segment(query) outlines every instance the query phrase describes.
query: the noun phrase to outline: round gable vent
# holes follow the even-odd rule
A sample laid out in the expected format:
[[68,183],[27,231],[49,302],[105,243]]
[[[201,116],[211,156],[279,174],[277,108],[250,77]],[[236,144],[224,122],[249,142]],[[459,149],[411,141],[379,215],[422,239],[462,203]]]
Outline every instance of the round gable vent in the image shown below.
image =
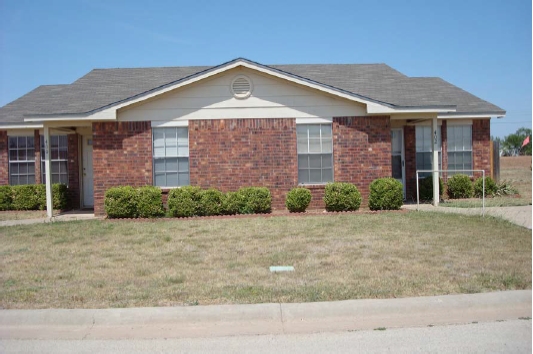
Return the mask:
[[235,77],[232,81],[231,86],[231,90],[235,98],[243,99],[248,97],[252,94],[253,86],[251,80],[247,77],[243,75],[240,75]]

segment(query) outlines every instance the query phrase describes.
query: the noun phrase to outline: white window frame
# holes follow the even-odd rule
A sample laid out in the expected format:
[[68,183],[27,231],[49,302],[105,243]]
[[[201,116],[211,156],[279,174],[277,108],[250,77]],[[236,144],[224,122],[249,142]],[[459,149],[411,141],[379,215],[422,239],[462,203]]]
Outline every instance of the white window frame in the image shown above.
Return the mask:
[[[447,147],[448,169],[453,170],[466,170],[465,174],[472,176],[473,174],[472,170],[474,162],[473,159],[473,133],[472,124],[454,124],[447,126]],[[459,164],[455,162],[457,154],[461,154],[463,162]],[[464,156],[470,156],[470,164],[465,164],[464,160]],[[457,140],[457,132],[460,128],[461,132],[461,138]],[[469,138],[465,139],[465,130],[468,130]],[[451,159],[452,155],[454,163],[450,163]],[[449,174],[452,175],[460,172]],[[458,144],[459,140],[461,140],[460,144]]]
[[[416,138],[415,158],[416,170],[433,170],[432,163],[433,156],[432,147],[432,127],[425,125],[417,125],[415,128],[415,140]],[[437,139],[438,145],[438,170],[441,170],[442,164],[442,138],[441,125],[438,125],[437,133],[438,135]],[[430,156],[430,163],[428,167],[422,161],[422,164],[419,163],[419,154],[428,155]],[[419,178],[421,179],[431,175],[431,173],[419,173]],[[429,144],[425,144],[428,140]]]
[[[9,172],[9,185],[31,184],[35,184],[35,147],[34,136],[24,135],[26,136],[8,136],[8,148]],[[26,158],[23,160],[19,160],[20,151],[25,151]],[[21,149],[19,143],[21,139],[25,139],[25,147]],[[26,173],[20,173],[20,167],[24,165],[26,166]],[[20,183],[21,177],[25,177],[27,182],[32,182],[30,183]],[[28,141],[31,139],[34,147],[28,148]],[[12,147],[12,139],[16,139],[16,147]],[[16,159],[12,159],[12,152],[15,151]],[[30,166],[33,166],[33,173],[29,173]],[[16,166],[17,174],[14,173],[15,167]],[[33,177],[33,181],[27,181],[32,177]],[[16,184],[15,182],[16,177]]]
[[[166,127],[152,128],[152,146],[153,178],[153,185],[162,188],[175,188],[190,185],[190,170],[189,147],[189,131],[187,126],[172,126],[170,127]],[[181,130],[187,132],[187,144],[179,144],[179,134],[177,133]],[[162,131],[164,135],[162,146],[156,146],[156,139],[155,134]],[[176,143],[175,149],[173,152],[174,145],[167,146],[167,134],[169,134],[168,138],[171,138],[170,132],[174,132],[174,135]],[[166,170],[169,164],[167,160],[176,159],[176,170]],[[170,185],[168,182],[168,176],[175,173],[176,175],[177,185]],[[163,162],[164,169],[156,171],[157,162]],[[159,177],[160,179],[163,175],[165,180],[164,185],[156,183]],[[180,170],[180,165],[182,165],[186,159],[187,170]]]
[[[334,181],[334,170],[333,147],[333,128],[331,123],[309,123],[305,124],[297,124],[297,143],[298,185],[323,185]],[[309,127],[318,126],[319,128],[320,152],[310,152],[310,140]],[[298,137],[298,129],[301,129],[305,127],[306,128],[307,136],[306,135],[307,147],[305,152],[300,149],[301,143]],[[310,168],[310,156],[315,155],[321,156],[321,168]],[[324,141],[325,139],[322,134],[323,131],[322,126],[329,126],[331,133],[331,139],[329,149],[329,153],[328,150],[327,142]],[[311,170],[320,170],[321,176],[320,181],[311,181]],[[331,167],[324,167],[324,162],[323,157],[326,155],[330,155]],[[302,181],[301,171],[305,170],[308,171],[307,183]],[[304,159],[307,156],[307,167],[300,167],[300,159]],[[331,170],[331,178],[324,177],[324,170]]]
[[[68,186],[69,182],[68,167],[68,135],[50,135],[50,155],[51,169],[50,174],[52,178],[52,184],[61,183]],[[45,156],[44,136],[40,135],[41,155],[41,183],[46,184]],[[61,154],[62,150],[65,154],[65,158],[61,158]],[[54,140],[57,140],[57,146],[54,148]],[[65,145],[61,146],[61,141],[64,141]],[[61,176],[64,176],[64,181],[61,180]],[[58,153],[54,159],[55,152]],[[53,178],[57,176],[57,180]],[[65,171],[62,171],[64,167]]]

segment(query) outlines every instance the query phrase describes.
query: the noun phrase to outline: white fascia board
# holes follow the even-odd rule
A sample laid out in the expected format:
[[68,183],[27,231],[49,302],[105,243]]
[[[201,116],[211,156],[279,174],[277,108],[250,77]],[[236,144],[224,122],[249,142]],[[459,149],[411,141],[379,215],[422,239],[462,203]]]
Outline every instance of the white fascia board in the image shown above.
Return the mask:
[[[438,117],[440,119],[468,119],[485,118],[489,118],[496,117],[496,115],[492,114],[486,114],[488,113],[482,114],[461,114],[461,113],[456,115],[454,114],[439,114]],[[505,115],[497,115],[497,118],[501,118],[505,117]]]
[[151,121],[151,127],[154,128],[174,127],[188,127],[189,120],[179,120],[177,121]]
[[38,116],[33,117],[29,117],[24,119],[25,122],[51,122],[72,121],[87,121],[100,120],[107,121],[112,120],[110,121],[116,120],[116,115],[114,117],[106,112],[106,114],[99,114],[103,112],[98,112],[92,115],[80,116],[58,116],[36,117]]
[[390,107],[377,105],[373,104],[369,104],[367,107],[367,112],[370,114],[399,114],[422,113],[444,113],[453,112],[456,110],[455,106],[424,107],[417,108],[415,107],[398,107],[394,108]]
[[43,128],[43,125],[41,124],[29,124],[27,125],[22,124],[18,125],[0,125],[0,130],[20,129],[38,129]]

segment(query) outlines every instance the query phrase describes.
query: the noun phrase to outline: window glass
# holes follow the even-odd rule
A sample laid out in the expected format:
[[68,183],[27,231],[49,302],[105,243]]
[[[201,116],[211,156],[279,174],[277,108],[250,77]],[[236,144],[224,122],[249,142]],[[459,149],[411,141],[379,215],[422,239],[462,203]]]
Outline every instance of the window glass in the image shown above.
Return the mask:
[[298,180],[299,184],[321,184],[333,181],[332,154],[333,149],[332,138],[332,128],[331,124],[309,124],[307,125],[297,125],[297,140],[298,162]]
[[[432,128],[429,126],[416,126],[416,170],[433,170],[432,162],[433,158],[432,147]],[[442,127],[438,126],[437,133],[438,155],[438,169],[441,169],[442,156],[441,151],[442,150],[441,143],[441,128]],[[429,172],[419,172],[419,178],[423,178],[432,174]]]
[[13,136],[8,137],[9,175],[9,183],[12,185],[31,184],[35,184],[35,161],[34,136],[23,136],[21,137]]
[[448,139],[447,144],[448,166],[448,170],[459,170],[465,172],[451,172],[448,174],[452,175],[458,173],[462,173],[472,175],[472,167],[473,169],[472,160],[472,125],[449,125],[447,128]]
[[[52,184],[61,183],[68,185],[68,135],[50,135],[50,149],[51,177]],[[42,183],[46,183],[45,158],[45,149],[44,136],[40,135],[41,151],[41,179]]]
[[162,187],[176,187],[189,185],[189,152],[188,127],[174,127],[170,128],[153,128],[153,155],[154,177],[154,185]]

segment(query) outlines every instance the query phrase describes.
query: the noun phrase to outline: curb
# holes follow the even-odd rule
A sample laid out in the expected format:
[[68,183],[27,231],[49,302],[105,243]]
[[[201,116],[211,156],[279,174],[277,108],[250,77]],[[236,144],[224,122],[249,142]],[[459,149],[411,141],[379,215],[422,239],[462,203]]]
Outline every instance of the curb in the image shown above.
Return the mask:
[[134,339],[214,337],[241,335],[308,333],[362,330],[370,330],[380,327],[389,328],[430,326],[517,319],[521,317],[531,317],[532,290],[519,290],[477,294],[435,296],[414,298],[351,300],[332,302],[281,304],[277,303],[248,305],[220,305],[189,307],[106,309],[88,309],[0,310],[0,339]]

